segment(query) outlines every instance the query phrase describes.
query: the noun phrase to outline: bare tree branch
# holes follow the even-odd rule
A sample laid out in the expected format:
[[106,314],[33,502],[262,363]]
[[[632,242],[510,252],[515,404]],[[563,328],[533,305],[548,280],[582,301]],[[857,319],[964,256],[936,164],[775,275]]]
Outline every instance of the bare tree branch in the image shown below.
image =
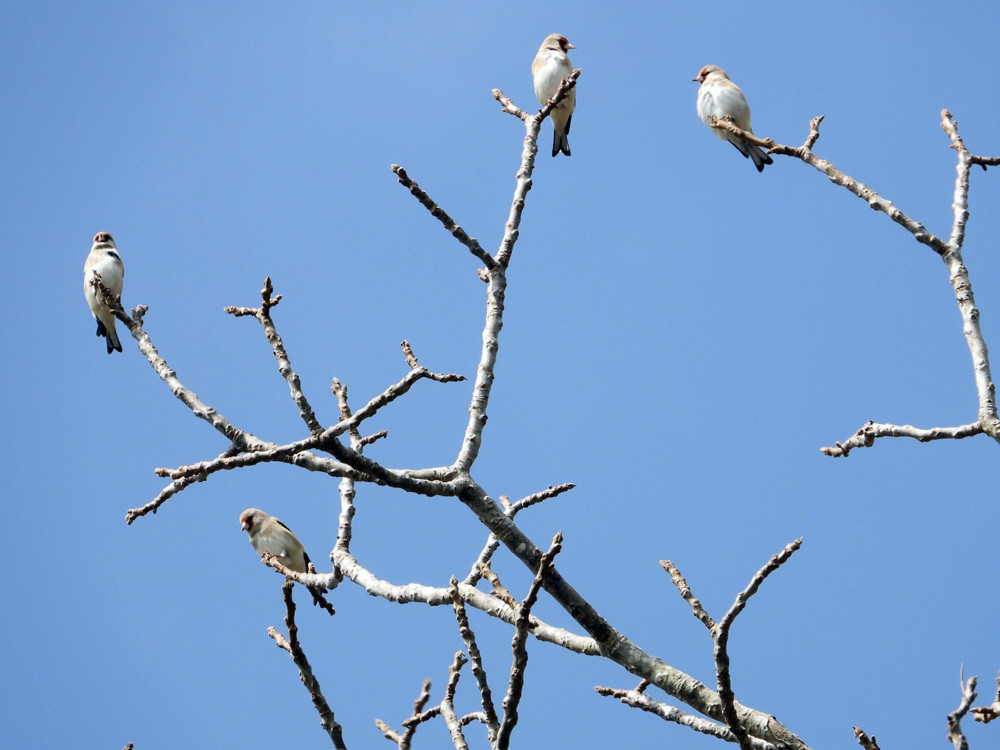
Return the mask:
[[[626,705],[651,713],[667,721],[673,722],[698,732],[730,742],[736,742],[736,737],[724,726],[696,716],[664,703],[656,701],[637,690],[625,690],[599,686],[594,689],[600,695],[617,699]],[[751,747],[755,750],[776,750],[776,746],[755,738],[750,738]]]
[[968,742],[961,729],[960,724],[961,720],[969,711],[973,702],[977,696],[976,689],[977,677],[973,676],[966,681],[962,670],[960,670],[960,687],[962,691],[962,699],[958,708],[947,716],[948,738],[956,750],[969,750]]
[[292,580],[286,580],[282,587],[283,596],[286,606],[285,622],[288,629],[287,639],[272,627],[268,627],[268,634],[278,646],[290,654],[299,671],[301,681],[308,691],[311,699],[320,717],[321,724],[330,737],[334,747],[340,750],[346,750],[347,747],[343,739],[341,726],[336,722],[333,712],[325,698],[297,637],[298,629],[294,619],[296,607],[292,597]]
[[492,695],[476,639],[468,620],[463,600],[459,592],[457,579],[453,576],[450,583],[449,594],[459,627],[460,634],[466,647],[472,670],[478,686],[484,713],[484,722],[487,728],[488,735],[491,746],[495,745],[499,722],[493,702]]
[[993,720],[1000,717],[1000,672],[998,672],[997,681],[997,691],[993,702],[990,706],[976,707],[971,709],[974,715],[975,721],[980,721],[984,723],[988,723]]
[[397,164],[392,164],[391,169],[397,176],[399,182],[410,191],[413,196],[437,219],[443,224],[446,229],[489,269],[495,268],[496,262],[480,245],[476,239],[469,236],[444,210],[440,208],[416,182],[409,178],[405,170]]
[[920,223],[911,218],[868,186],[843,173],[829,162],[815,156],[811,149],[818,139],[821,115],[810,122],[810,133],[802,147],[789,147],[740,129],[730,119],[711,117],[710,126],[731,132],[752,143],[768,149],[769,153],[794,157],[824,173],[835,183],[844,187],[867,202],[870,207],[885,214],[912,234],[917,241],[933,249],[945,262],[963,322],[963,331],[972,359],[978,399],[978,430],[972,430],[970,425],[922,430],[906,425],[880,425],[883,430],[860,433],[847,443],[821,449],[824,454],[831,456],[847,456],[852,448],[873,445],[875,436],[912,437],[923,441],[950,438],[962,438],[977,434],[987,434],[1000,444],[1000,417],[997,410],[995,388],[991,375],[988,351],[979,322],[980,316],[962,254],[967,219],[970,172],[972,164],[980,164],[984,169],[997,163],[993,157],[977,157],[970,154],[958,132],[957,123],[948,110],[942,110],[942,128],[949,137],[958,156],[957,173],[953,202],[954,217],[950,239],[946,241],[930,232]]
[[716,626],[715,622],[703,607],[700,601],[694,595],[678,568],[670,560],[661,560],[660,564],[668,573],[681,595],[688,603],[692,608],[694,616],[698,619],[708,628],[710,632],[713,632]]
[[278,295],[272,298],[273,288],[271,277],[267,276],[261,291],[262,305],[258,308],[243,308],[232,306],[225,307],[224,311],[237,317],[251,315],[260,322],[279,366],[279,371],[288,384],[292,398],[299,409],[300,415],[312,435],[322,434],[323,428],[318,421],[312,408],[302,390],[300,379],[292,367],[281,338],[277,332],[269,310],[278,304],[282,297]]
[[871,447],[879,437],[907,437],[923,442],[945,439],[960,439],[981,434],[985,431],[980,423],[975,423],[949,428],[937,428],[923,429],[908,425],[879,424],[869,420],[853,436],[843,443],[837,442],[834,446],[821,448],[820,452],[832,457],[846,457],[854,448]]
[[513,662],[510,672],[511,675],[507,693],[502,703],[504,713],[496,737],[495,747],[499,750],[508,750],[511,734],[518,721],[518,707],[521,699],[528,656],[526,646],[529,629],[530,612],[536,601],[544,579],[551,567],[553,560],[562,548],[562,536],[561,532],[555,535],[548,551],[542,556],[538,570],[526,596],[518,608],[515,632],[512,640]]
[[459,679],[461,667],[465,662],[465,655],[460,651],[455,654],[453,663],[449,670],[449,679],[441,706],[441,714],[445,721],[451,735],[453,746],[458,750],[468,750],[468,746],[461,728],[462,726],[454,710],[454,697]]
[[786,546],[781,552],[775,555],[754,575],[749,584],[736,598],[733,604],[713,630],[713,636],[715,644],[714,652],[719,696],[722,703],[722,712],[728,726],[742,750],[749,750],[753,746],[749,741],[747,730],[740,721],[731,682],[730,661],[727,648],[729,635],[732,625],[738,615],[742,612],[750,598],[757,592],[765,579],[785,562],[800,548],[803,540],[799,538]]

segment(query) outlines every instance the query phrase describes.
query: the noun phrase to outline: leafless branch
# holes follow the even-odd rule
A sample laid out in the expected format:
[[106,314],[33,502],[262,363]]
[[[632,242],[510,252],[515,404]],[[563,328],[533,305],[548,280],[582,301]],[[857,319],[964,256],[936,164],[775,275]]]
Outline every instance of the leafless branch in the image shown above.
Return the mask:
[[512,732],[518,721],[518,707],[521,699],[528,657],[526,645],[530,624],[530,612],[536,601],[545,577],[551,568],[552,562],[561,549],[562,543],[562,535],[560,531],[554,537],[548,551],[542,557],[536,574],[525,598],[519,606],[514,635],[512,641],[513,661],[507,694],[503,700],[503,715],[496,737],[495,747],[499,750],[507,750]]
[[449,594],[459,627],[460,635],[465,645],[470,661],[472,671],[477,683],[484,712],[484,718],[491,746],[495,744],[496,736],[499,725],[493,702],[492,695],[476,639],[469,623],[463,600],[459,592],[457,579],[453,576],[450,583]]
[[708,628],[710,632],[713,632],[716,626],[715,622],[703,607],[699,599],[696,598],[678,568],[670,560],[661,560],[660,564],[671,577],[672,581],[678,589],[681,595],[688,603],[692,608],[694,616],[698,619]]
[[334,588],[338,582],[336,576],[331,574],[320,575],[314,572],[314,568],[310,565],[310,573],[298,573],[285,566],[282,558],[270,553],[265,553],[260,556],[263,563],[275,570],[280,574],[285,576],[286,580],[298,582],[305,586],[312,596],[315,604],[328,612],[331,616],[336,614],[334,608],[323,596],[324,591]]
[[908,425],[881,424],[869,421],[844,443],[838,442],[833,446],[820,448],[821,452],[832,457],[847,457],[853,449],[873,446],[876,439],[884,437],[907,437],[923,442],[945,439],[960,439],[981,434],[985,431],[980,423],[974,423],[948,428],[937,427],[928,429],[923,429]]
[[[512,504],[502,494],[500,498],[505,513],[512,519],[522,510],[573,489],[575,485],[570,482],[555,486],[551,486],[540,492],[531,494]],[[472,565],[470,571],[464,580],[466,584],[473,586],[481,579],[483,571],[500,545],[499,539],[494,535],[490,534],[484,547],[477,559]]]
[[959,707],[947,716],[948,738],[955,750],[969,750],[968,742],[961,729],[960,723],[962,718],[968,713],[977,695],[976,691],[977,677],[973,676],[966,681],[962,670],[960,670],[960,687],[962,691],[962,697]]
[[279,371],[286,381],[293,399],[299,410],[301,416],[311,434],[316,435],[322,433],[323,429],[316,417],[315,413],[303,392],[299,376],[293,369],[280,336],[277,332],[269,310],[279,303],[283,296],[272,297],[273,289],[271,278],[267,276],[261,291],[262,303],[260,308],[244,308],[232,306],[225,307],[224,311],[237,317],[252,315],[261,323],[267,340],[271,346],[273,354],[279,365]]
[[738,615],[742,612],[750,598],[754,595],[767,577],[776,570],[800,548],[803,540],[799,538],[786,546],[781,552],[775,555],[755,574],[746,588],[738,594],[733,604],[713,630],[715,662],[719,697],[722,704],[722,712],[727,725],[732,732],[742,750],[750,750],[751,746],[746,728],[741,724],[732,687],[728,651],[728,638],[733,623]]
[[325,698],[297,637],[298,629],[294,619],[296,607],[292,597],[292,580],[286,580],[282,587],[283,597],[286,607],[285,623],[288,629],[287,639],[276,631],[273,627],[268,627],[268,634],[278,646],[288,652],[299,670],[300,678],[309,693],[311,699],[320,717],[321,724],[330,737],[333,744],[339,750],[346,750],[347,747],[343,739],[341,726],[336,722],[333,712]]
[[396,175],[400,184],[407,188],[416,199],[430,212],[432,216],[440,221],[447,230],[490,270],[496,265],[496,261],[483,249],[475,238],[471,237],[453,220],[451,216],[438,206],[418,184],[410,178],[401,166],[394,164],[390,167]]
[[453,746],[458,750],[468,750],[468,746],[462,731],[462,725],[454,710],[454,697],[459,679],[461,668],[465,662],[465,655],[460,651],[455,654],[453,663],[449,669],[449,679],[441,705],[441,714],[445,721],[451,735]]
[[[626,705],[637,708],[698,732],[730,742],[736,742],[736,738],[729,729],[722,725],[693,715],[677,708],[650,698],[637,689],[625,690],[599,686],[594,689],[600,695],[617,699]],[[755,750],[776,750],[774,745],[755,738],[750,738],[751,747]]]
[[998,672],[997,681],[997,691],[993,703],[989,706],[976,707],[971,709],[974,715],[975,721],[980,721],[984,723],[988,723],[993,720],[1000,717],[1000,672]]
[[945,263],[963,322],[963,332],[971,355],[978,399],[978,415],[975,428],[971,425],[921,430],[908,425],[877,425],[881,428],[878,432],[864,428],[847,443],[821,449],[824,454],[831,456],[846,456],[853,447],[872,446],[875,436],[912,437],[922,441],[962,438],[978,434],[987,434],[1000,444],[1000,424],[987,347],[980,326],[980,314],[976,305],[970,280],[962,255],[967,220],[969,216],[968,205],[971,166],[978,163],[984,168],[995,165],[996,158],[974,156],[968,150],[958,132],[957,123],[948,110],[942,110],[941,126],[952,142],[952,148],[958,153],[957,174],[952,207],[954,216],[951,234],[947,241],[935,235],[868,186],[843,173],[831,163],[815,156],[811,150],[819,136],[819,125],[823,117],[814,118],[810,124],[810,133],[802,147],[789,147],[740,129],[730,120],[712,117],[711,126],[732,132],[774,154],[787,155],[800,160],[827,175],[829,179],[866,201],[871,208],[885,214],[912,234],[917,241],[933,249]]
[[[336,547],[333,554],[334,563],[346,579],[360,586],[368,593],[398,604],[421,603],[431,606],[451,605],[450,589],[415,584],[395,585],[378,578],[364,567],[350,553]],[[530,621],[532,634],[541,641],[553,643],[570,651],[587,655],[600,655],[600,648],[594,640],[548,624],[533,616]],[[460,582],[459,592],[466,604],[472,606],[486,614],[510,625],[514,625],[517,615],[515,608],[500,599]]]

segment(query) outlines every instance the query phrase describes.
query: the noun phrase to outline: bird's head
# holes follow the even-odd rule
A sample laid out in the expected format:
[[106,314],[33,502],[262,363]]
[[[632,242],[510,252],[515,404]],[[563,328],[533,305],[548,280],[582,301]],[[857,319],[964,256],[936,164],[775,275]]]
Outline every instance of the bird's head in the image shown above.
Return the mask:
[[564,53],[571,49],[575,49],[574,45],[570,43],[566,37],[559,34],[551,34],[546,39],[542,46],[545,48],[564,52]]
[[97,232],[94,237],[94,245],[109,245],[114,246],[114,242],[111,234],[107,232]]
[[692,81],[702,83],[712,74],[717,74],[726,79],[729,78],[725,71],[721,68],[715,65],[706,65],[701,69],[696,77]]
[[254,508],[250,508],[243,511],[240,516],[241,529],[251,535],[255,534],[255,530],[263,519],[263,512]]

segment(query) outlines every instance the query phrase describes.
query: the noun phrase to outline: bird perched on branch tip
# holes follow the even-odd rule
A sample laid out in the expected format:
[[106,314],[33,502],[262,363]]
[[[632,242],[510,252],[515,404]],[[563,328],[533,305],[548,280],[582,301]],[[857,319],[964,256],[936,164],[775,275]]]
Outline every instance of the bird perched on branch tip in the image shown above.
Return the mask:
[[711,126],[710,116],[721,119],[729,117],[738,128],[752,133],[750,110],[743,93],[722,68],[714,65],[706,65],[692,81],[700,83],[697,100],[697,111],[699,118],[707,124],[720,139],[726,140],[733,144],[741,154],[752,159],[757,171],[762,172],[765,165],[773,163],[773,159],[758,146],[727,130]]
[[[542,43],[532,63],[532,72],[535,92],[539,101],[543,106],[557,91],[563,79],[572,74],[573,68],[566,51],[576,48],[561,34],[549,34]],[[555,157],[560,151],[567,156],[571,155],[568,139],[572,117],[575,109],[576,91],[575,86],[549,115],[554,129],[552,156]]]
[[98,232],[94,237],[92,248],[86,259],[84,269],[84,286],[85,296],[93,316],[97,323],[96,335],[105,337],[108,355],[115,351],[122,352],[122,347],[117,334],[115,317],[109,306],[101,298],[97,289],[92,283],[94,272],[100,275],[102,284],[113,294],[120,297],[123,287],[124,268],[115,243],[110,233]]

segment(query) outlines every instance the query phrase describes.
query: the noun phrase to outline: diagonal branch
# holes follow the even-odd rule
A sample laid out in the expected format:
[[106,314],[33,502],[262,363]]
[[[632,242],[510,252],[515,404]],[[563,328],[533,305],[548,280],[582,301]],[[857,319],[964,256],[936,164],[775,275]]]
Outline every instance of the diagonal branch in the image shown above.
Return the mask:
[[562,546],[562,535],[560,531],[554,537],[549,549],[541,558],[538,570],[523,601],[519,606],[512,643],[513,661],[508,691],[502,702],[503,714],[496,737],[495,747],[499,750],[508,750],[512,732],[518,721],[518,707],[521,700],[528,657],[526,646],[530,623],[530,612],[536,601],[545,577],[551,569],[552,563]]
[[[724,726],[696,716],[664,703],[656,701],[637,690],[624,690],[598,686],[594,689],[599,695],[616,698],[626,705],[651,713],[667,721],[673,722],[698,732],[730,742],[736,742],[736,738],[731,731]],[[749,738],[750,745],[753,750],[777,750],[774,745],[755,738]]]
[[334,747],[340,750],[348,750],[342,735],[342,728],[336,721],[333,712],[323,694],[306,656],[297,638],[298,629],[294,619],[296,607],[292,597],[293,582],[287,579],[282,588],[283,596],[286,606],[285,622],[288,629],[287,639],[272,627],[268,627],[268,635],[275,641],[276,645],[289,653],[299,670],[300,678],[309,693],[311,699],[320,717],[321,724],[330,737]]
[[678,568],[670,560],[661,560],[660,564],[671,577],[672,581],[678,589],[682,597],[691,606],[694,616],[706,626],[710,632],[714,632],[716,626],[715,622],[703,607],[699,599],[696,598]]
[[392,164],[391,169],[397,176],[399,183],[406,187],[415,198],[430,212],[432,216],[440,221],[447,230],[489,269],[495,268],[496,261],[486,252],[475,238],[469,236],[444,210],[440,208],[418,184],[409,177],[401,165]]

